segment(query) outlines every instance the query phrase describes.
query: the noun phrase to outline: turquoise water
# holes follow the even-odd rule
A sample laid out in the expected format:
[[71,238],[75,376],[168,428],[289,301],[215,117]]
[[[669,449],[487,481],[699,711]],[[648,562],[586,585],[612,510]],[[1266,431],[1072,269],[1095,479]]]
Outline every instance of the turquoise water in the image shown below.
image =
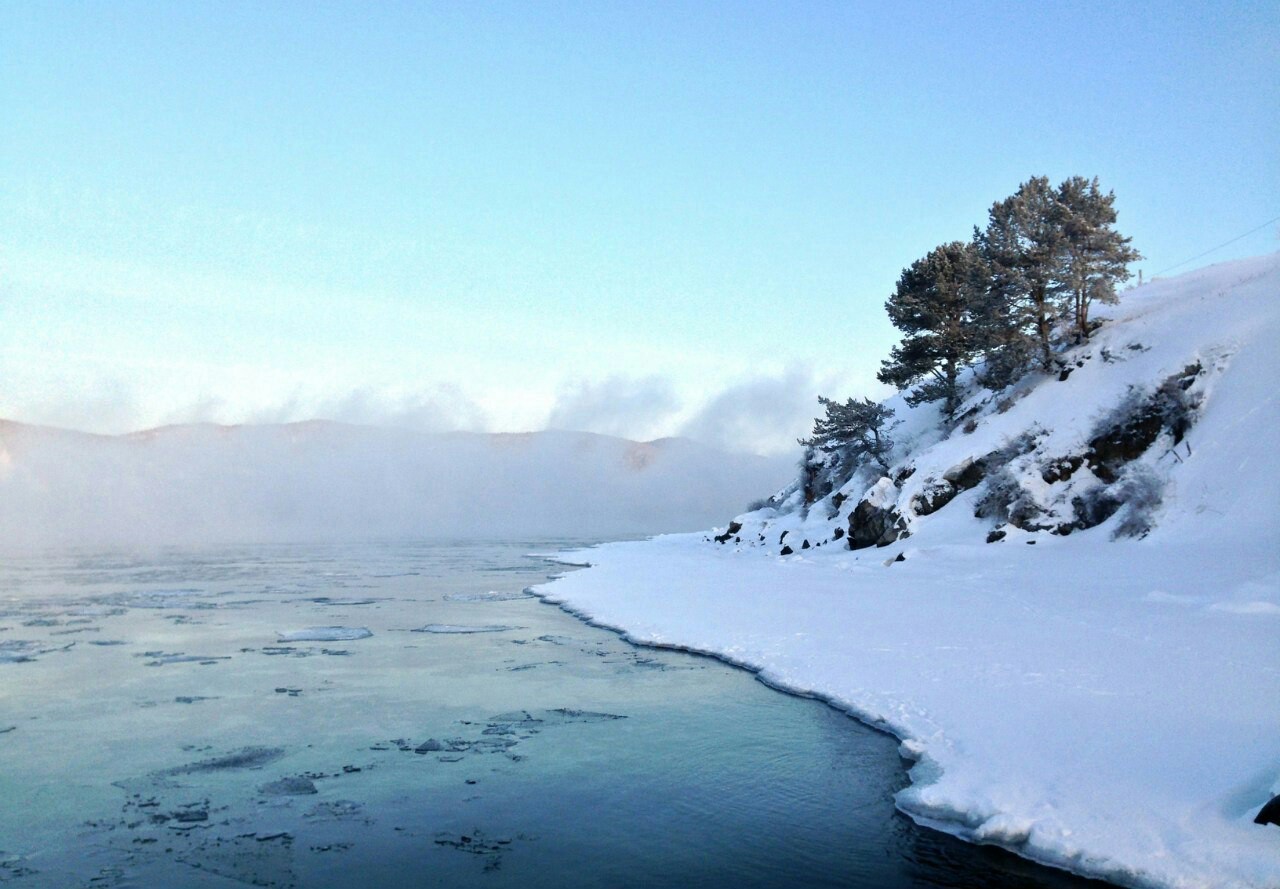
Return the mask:
[[0,882],[23,886],[215,887],[626,886],[782,887],[787,886],[1085,886],[1087,882],[918,827],[894,810],[891,796],[906,783],[896,743],[824,705],[771,691],[744,672],[692,654],[638,648],[521,592],[561,569],[529,556],[583,541],[342,546],[286,546],[8,558],[0,569],[0,855]]

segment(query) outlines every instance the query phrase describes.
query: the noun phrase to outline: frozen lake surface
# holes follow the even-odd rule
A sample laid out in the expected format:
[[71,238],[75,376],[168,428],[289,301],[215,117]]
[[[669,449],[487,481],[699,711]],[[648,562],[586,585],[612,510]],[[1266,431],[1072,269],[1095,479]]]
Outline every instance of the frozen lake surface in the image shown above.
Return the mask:
[[770,691],[746,673],[706,658],[636,647],[521,592],[562,569],[526,556],[588,542],[547,541],[291,546],[4,558],[0,567],[0,883],[24,887],[330,887],[913,886],[1080,887],[1094,884],[920,828],[894,810],[892,796],[907,780],[894,742],[822,704]]

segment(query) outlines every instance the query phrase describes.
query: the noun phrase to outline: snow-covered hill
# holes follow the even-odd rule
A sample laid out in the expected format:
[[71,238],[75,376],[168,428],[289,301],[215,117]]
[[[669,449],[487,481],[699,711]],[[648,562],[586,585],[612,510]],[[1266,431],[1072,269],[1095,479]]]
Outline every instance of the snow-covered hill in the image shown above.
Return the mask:
[[1100,526],[1105,537],[1152,535],[1152,540],[1219,541],[1238,547],[1280,539],[1280,461],[1274,457],[1280,353],[1276,303],[1277,260],[1274,256],[1212,268],[1129,292],[1121,305],[1096,313],[1109,321],[1089,342],[1061,353],[1057,375],[1031,374],[1009,389],[995,393],[977,386],[959,411],[957,429],[944,429],[935,404],[911,408],[898,396],[888,402],[901,422],[888,479],[871,466],[808,505],[799,482],[779,494],[776,507],[738,518],[740,543],[773,549],[833,543],[848,533],[843,545],[880,545],[915,537],[906,549],[944,542],[1027,541],[1046,531],[1061,536]]
[[274,426],[175,426],[124,436],[100,436],[0,421],[0,547],[121,544],[199,543],[411,537],[486,537],[627,536],[704,527],[720,515],[742,509],[763,485],[779,485],[792,471],[792,461],[723,453],[680,438],[641,443],[592,434],[553,431],[518,435],[459,433],[431,435],[402,430],[316,422]]
[[1173,887],[1280,887],[1280,827],[1252,823],[1261,806],[1280,789],[1280,407],[1280,254],[1205,269],[1127,292],[1089,342],[1062,353],[1059,372],[1032,375],[999,394],[973,387],[955,429],[943,429],[936,408],[890,400],[901,421],[889,474],[865,469],[831,491],[804,479],[779,493],[772,504],[711,533],[600,547],[565,557],[593,564],[540,590],[550,600],[641,641],[706,651],[761,671],[771,683],[821,696],[898,735],[914,767],[898,805],[917,820],[978,842],[996,843],[1045,862],[1130,885]]

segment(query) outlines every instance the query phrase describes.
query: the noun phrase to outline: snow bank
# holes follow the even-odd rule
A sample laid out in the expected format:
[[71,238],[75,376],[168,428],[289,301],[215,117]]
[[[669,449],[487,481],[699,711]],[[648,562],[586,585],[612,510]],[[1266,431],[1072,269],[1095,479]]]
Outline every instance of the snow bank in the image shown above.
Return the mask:
[[[911,536],[884,547],[850,551],[832,537],[833,517],[823,503],[801,516],[764,511],[740,517],[739,545],[712,543],[710,534],[670,536],[565,554],[564,559],[593,565],[534,591],[586,619],[622,630],[636,641],[708,652],[756,670],[771,684],[822,697],[897,735],[915,766],[897,804],[918,821],[978,842],[998,844],[1043,862],[1128,885],[1171,887],[1274,887],[1280,885],[1280,829],[1253,825],[1252,817],[1280,785],[1280,464],[1273,438],[1280,424],[1275,343],[1280,342],[1280,257],[1272,256],[1207,269],[1130,292],[1089,347],[1095,356],[1061,382],[1051,376],[1026,385],[1013,405],[981,413],[971,432],[931,436],[922,413],[907,416],[902,429],[913,442],[901,457],[917,471],[902,483],[897,503],[907,503],[923,483],[1037,425],[1052,449],[1075,450],[1132,386],[1155,383],[1196,360],[1211,368],[1189,447],[1158,464],[1166,487],[1154,531],[1141,540],[1112,540],[1113,521],[1065,536],[1014,529],[999,543],[985,543],[992,522],[973,517],[983,486],[964,491],[932,515],[910,515]],[[779,557],[781,530],[797,554]]]

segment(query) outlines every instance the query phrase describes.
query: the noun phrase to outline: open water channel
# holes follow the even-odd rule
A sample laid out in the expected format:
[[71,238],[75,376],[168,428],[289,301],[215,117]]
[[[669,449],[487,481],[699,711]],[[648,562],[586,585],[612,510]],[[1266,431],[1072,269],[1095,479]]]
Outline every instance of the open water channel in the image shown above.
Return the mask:
[[0,561],[0,883],[23,887],[492,887],[1082,887],[1094,884],[916,826],[894,809],[892,796],[907,781],[895,741],[822,704],[769,690],[744,671],[699,656],[636,647],[522,592],[563,569],[528,555],[584,544],[584,540],[300,546],[7,557]]

